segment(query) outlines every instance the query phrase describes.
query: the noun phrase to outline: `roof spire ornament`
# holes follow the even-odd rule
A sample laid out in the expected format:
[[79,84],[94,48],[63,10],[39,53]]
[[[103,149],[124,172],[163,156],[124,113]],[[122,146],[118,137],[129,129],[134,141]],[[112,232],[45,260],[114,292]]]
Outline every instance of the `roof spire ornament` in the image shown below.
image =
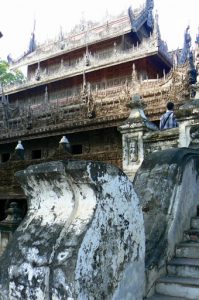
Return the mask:
[[7,55],[7,61],[9,65],[13,64],[14,63],[14,59],[13,61],[12,57],[10,53]]
[[80,22],[80,31],[85,31],[86,25],[85,16],[84,15],[84,11],[82,11],[82,16]]
[[184,36],[184,43],[183,48],[181,54],[181,58],[180,56],[179,63],[180,65],[185,64],[185,63],[189,57],[191,52],[191,38],[189,30],[190,30],[190,26],[188,25],[185,31]]
[[63,31],[62,30],[62,26],[60,26],[59,41],[60,49],[63,50],[65,46],[64,39]]
[[195,50],[195,66],[197,73],[197,82],[199,85],[199,26],[198,28],[198,32],[196,36],[195,47],[196,45]]
[[178,67],[179,57],[179,49],[175,49],[177,50],[173,51],[173,58],[172,56],[173,60],[173,69],[176,69],[177,65]]
[[146,6],[148,14],[147,17],[147,25],[151,28],[153,28],[154,22],[153,15],[154,1],[152,0],[146,0]]
[[30,40],[29,45],[28,53],[31,53],[35,51],[36,49],[36,45],[35,34],[36,20],[34,19],[33,31],[32,31]]
[[196,36],[196,41],[195,42],[199,48],[199,26],[198,28],[198,32]]
[[158,38],[160,39],[161,38],[159,26],[159,16],[157,10],[156,11],[155,16],[154,27],[154,31]]
[[154,1],[152,0],[146,0],[145,3],[146,4],[138,9],[134,9],[134,11],[131,6],[128,9],[128,15],[130,20],[131,26],[133,32],[138,32],[143,26],[143,24],[148,25],[144,27],[146,28],[147,26],[147,34],[149,35],[151,31],[153,31],[154,24],[153,11],[154,5]]

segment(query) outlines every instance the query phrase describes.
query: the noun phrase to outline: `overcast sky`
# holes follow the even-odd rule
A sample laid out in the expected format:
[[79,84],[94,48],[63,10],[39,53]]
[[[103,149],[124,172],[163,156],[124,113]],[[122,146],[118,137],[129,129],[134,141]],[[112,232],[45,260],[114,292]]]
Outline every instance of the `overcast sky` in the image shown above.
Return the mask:
[[[61,25],[64,32],[69,32],[71,28],[83,18],[87,20],[99,21],[109,14],[116,15],[130,6],[133,8],[145,3],[145,0],[92,0],[1,0],[1,6],[0,29],[4,36],[0,39],[0,58],[5,59],[9,52],[15,59],[27,50],[31,33],[33,29],[34,19],[36,20],[36,26],[35,30],[36,36],[36,40],[39,42],[52,38],[59,34]],[[162,39],[166,41],[170,50],[177,48],[181,48],[183,44],[183,37],[185,29],[189,24],[192,37],[192,45],[194,46],[195,37],[198,31],[199,21],[199,0],[154,0],[155,5],[154,12],[158,11],[160,30]]]

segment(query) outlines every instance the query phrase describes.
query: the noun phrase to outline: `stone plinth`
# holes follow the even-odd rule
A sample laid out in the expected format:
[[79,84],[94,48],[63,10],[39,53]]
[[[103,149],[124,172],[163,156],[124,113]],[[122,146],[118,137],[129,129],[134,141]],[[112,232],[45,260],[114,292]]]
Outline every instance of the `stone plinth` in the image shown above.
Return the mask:
[[123,156],[123,168],[124,172],[128,175],[129,179],[133,181],[135,175],[137,171],[141,165],[144,159],[144,147],[143,138],[145,133],[150,131],[154,131],[158,130],[157,126],[148,120],[144,113],[143,109],[144,107],[139,95],[135,95],[131,101],[128,106],[132,109],[128,118],[118,129],[122,133]]

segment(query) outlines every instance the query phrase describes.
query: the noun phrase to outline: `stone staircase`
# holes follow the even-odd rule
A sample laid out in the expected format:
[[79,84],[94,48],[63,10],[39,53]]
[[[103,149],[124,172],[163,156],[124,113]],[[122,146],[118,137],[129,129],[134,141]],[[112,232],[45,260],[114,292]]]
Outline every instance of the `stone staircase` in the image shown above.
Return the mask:
[[167,275],[159,279],[156,283],[155,290],[156,294],[148,298],[148,300],[185,300],[192,299],[199,300],[199,217],[193,217],[191,220],[191,228],[184,232],[184,241],[176,246],[175,256],[167,265]]

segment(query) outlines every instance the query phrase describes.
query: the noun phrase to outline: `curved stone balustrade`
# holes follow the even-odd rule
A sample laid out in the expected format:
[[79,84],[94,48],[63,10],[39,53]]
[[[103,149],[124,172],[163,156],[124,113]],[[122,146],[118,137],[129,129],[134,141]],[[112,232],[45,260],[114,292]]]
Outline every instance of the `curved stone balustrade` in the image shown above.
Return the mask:
[[14,234],[1,260],[0,267],[0,296],[1,300],[42,299],[86,299],[123,299],[142,300],[144,288],[144,251],[145,247],[143,221],[142,214],[138,199],[133,189],[132,184],[121,170],[111,165],[101,163],[81,161],[61,161],[41,164],[29,167],[24,171],[17,172],[17,177],[23,188],[28,199],[28,210],[27,215]]

